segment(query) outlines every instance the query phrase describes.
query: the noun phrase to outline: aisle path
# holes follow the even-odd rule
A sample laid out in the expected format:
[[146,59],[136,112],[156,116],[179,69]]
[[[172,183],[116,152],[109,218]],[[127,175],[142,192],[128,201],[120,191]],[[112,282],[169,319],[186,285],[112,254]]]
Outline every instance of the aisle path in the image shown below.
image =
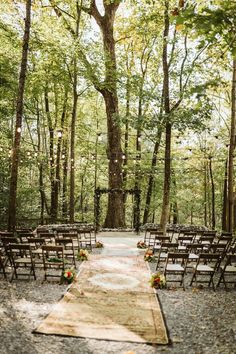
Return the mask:
[[82,263],[78,277],[78,282],[74,283],[55,309],[37,329],[38,333],[56,334],[101,339],[145,343],[164,344],[168,344],[168,338],[160,307],[156,297],[152,289],[149,284],[150,275],[149,270],[146,264],[143,260],[143,251],[136,248],[137,238],[101,237],[105,247],[101,251],[101,255],[90,255],[89,261]]

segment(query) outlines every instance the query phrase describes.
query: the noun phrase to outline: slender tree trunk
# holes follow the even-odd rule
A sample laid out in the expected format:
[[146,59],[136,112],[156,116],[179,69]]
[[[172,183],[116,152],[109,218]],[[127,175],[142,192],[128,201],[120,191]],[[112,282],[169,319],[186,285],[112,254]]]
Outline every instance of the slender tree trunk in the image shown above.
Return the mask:
[[234,60],[233,61],[233,67],[232,88],[231,99],[232,103],[231,104],[231,122],[230,143],[229,147],[228,170],[228,204],[227,227],[227,231],[232,233],[233,229],[233,219],[234,197],[234,169],[233,164],[234,160],[235,140],[236,128],[235,130],[236,118],[236,59]]
[[[130,107],[130,78],[128,75],[126,85],[126,106],[125,125],[125,134],[124,139],[125,137],[124,148],[124,158],[123,167],[124,165],[123,174],[123,186],[125,190],[126,188],[127,180],[127,176],[128,154],[129,134],[129,127]],[[126,202],[127,196],[128,195],[124,194],[124,203]],[[127,65],[127,70],[128,68],[128,63]]]
[[67,193],[68,177],[68,133],[64,131],[63,138],[63,150],[62,148],[63,154],[63,165],[62,192],[62,216],[65,221],[69,220],[68,219],[68,197]]
[[25,84],[27,69],[28,49],[30,36],[31,16],[31,0],[26,0],[26,9],[25,24],[23,42],[22,56],[18,88],[18,92],[16,108],[16,113],[15,132],[13,149],[12,156],[11,174],[10,181],[9,201],[8,214],[8,229],[11,230],[15,229],[16,223],[16,204],[17,190],[18,174],[19,158],[21,135],[22,122],[24,101],[24,94]]
[[58,133],[57,150],[56,156],[55,177],[54,189],[55,207],[55,219],[59,218],[58,217],[59,207],[59,194],[61,182],[61,156],[63,137],[63,130],[65,121],[67,105],[67,99],[68,93],[66,89],[65,95],[62,113],[61,116],[61,120],[60,125],[61,129]]
[[208,224],[208,220],[207,203],[207,165],[205,161],[204,166],[204,224],[207,228]]
[[227,206],[228,208],[227,202],[227,198],[228,180],[228,160],[226,160],[225,165],[224,183],[223,190],[223,198],[222,215],[222,229],[223,231],[227,231]]
[[159,150],[161,139],[162,134],[162,130],[160,129],[159,129],[153,152],[152,160],[151,164],[151,168],[149,176],[148,185],[146,196],[146,200],[143,219],[143,224],[145,224],[148,222],[148,218],[150,213],[150,208],[152,193],[154,184],[155,168],[157,164],[157,155]]
[[174,196],[174,200],[172,204],[173,216],[173,224],[178,224],[178,218],[179,220],[178,213],[179,215],[178,211],[177,194],[177,186],[175,172],[173,168],[172,170],[172,178],[173,184]]
[[56,209],[55,192],[55,173],[54,162],[55,164],[54,155],[54,130],[51,115],[49,101],[48,93],[48,89],[46,86],[44,94],[45,104],[45,111],[46,113],[49,132],[49,151],[50,171],[51,192],[51,203],[50,212],[51,222],[55,222],[57,213]]
[[75,128],[77,113],[78,96],[77,89],[77,66],[75,58],[74,61],[74,67],[73,88],[73,106],[71,122],[70,149],[70,187],[69,208],[69,219],[70,223],[74,223],[75,201],[75,195],[74,197],[75,191],[75,163],[74,165],[75,157]]
[[[39,165],[39,183],[40,201],[40,206],[41,204],[40,213],[40,224],[43,225],[44,223],[44,218],[45,202],[45,198],[43,180],[43,164],[40,160]],[[40,157],[41,145],[41,140],[40,121],[40,115],[38,101],[37,102],[37,108],[36,106],[37,114],[37,126],[38,144],[38,154]]]
[[211,184],[211,190],[212,202],[211,204],[212,208],[211,215],[212,223],[211,221],[212,227],[212,229],[215,230],[216,223],[215,208],[215,186],[213,174],[212,167],[212,161],[210,158],[209,163],[209,169]]
[[163,52],[162,56],[163,70],[164,79],[163,77],[163,91],[164,109],[166,117],[165,142],[165,155],[164,178],[163,197],[161,217],[160,220],[160,225],[161,229],[165,232],[166,230],[166,226],[168,221],[169,207],[170,196],[171,174],[171,132],[172,128],[169,115],[170,113],[169,88],[169,74],[168,59],[167,61],[168,55],[168,47],[169,23],[169,17],[168,13],[169,9],[169,1],[165,0],[165,13],[164,15],[165,21],[163,37]]

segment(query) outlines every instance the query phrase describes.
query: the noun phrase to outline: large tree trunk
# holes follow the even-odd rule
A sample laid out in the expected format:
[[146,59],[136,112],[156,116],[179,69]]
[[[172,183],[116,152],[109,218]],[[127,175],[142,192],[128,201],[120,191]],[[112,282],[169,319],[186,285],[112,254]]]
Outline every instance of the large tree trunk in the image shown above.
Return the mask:
[[234,160],[235,140],[235,135],[236,131],[235,127],[236,121],[236,60],[233,60],[233,68],[232,87],[231,102],[232,100],[231,107],[231,121],[230,144],[229,148],[228,169],[228,204],[227,227],[227,231],[232,233],[233,229],[233,219],[234,197],[233,193],[234,189],[234,169],[233,164]]
[[[97,9],[96,2],[92,0],[90,12],[95,19],[102,32],[105,63],[105,79],[102,89],[100,86],[99,90],[102,94],[104,98],[106,110],[108,139],[107,155],[109,160],[109,166],[108,170],[109,176],[109,189],[114,190],[121,190],[123,186],[122,161],[121,136],[121,131],[117,119],[119,115],[117,90],[116,65],[116,59],[114,33],[114,26],[115,14],[121,1],[109,2],[103,0],[105,14],[102,16]],[[111,228],[123,227],[125,223],[124,216],[124,200],[122,192],[112,192],[108,194],[108,207],[104,225],[104,227]]]
[[[118,101],[110,92],[106,91],[104,94],[105,104],[106,102],[106,108],[108,128],[108,147],[107,151],[109,162],[109,189],[114,190],[121,190],[123,185],[122,170],[122,161],[121,138],[121,134],[120,129],[118,125],[114,123],[114,116],[118,111]],[[123,227],[125,223],[124,216],[124,205],[123,194],[119,192],[112,192],[108,194],[108,207],[104,227],[111,228]]]
[[165,143],[165,154],[164,179],[163,196],[162,209],[160,221],[160,225],[161,229],[165,232],[168,220],[169,214],[170,189],[171,179],[171,132],[172,128],[169,116],[170,112],[169,89],[169,69],[167,57],[168,57],[168,46],[169,24],[169,17],[168,13],[169,9],[169,1],[167,0],[165,2],[165,13],[164,15],[165,21],[163,37],[163,52],[162,56],[163,68],[163,76],[164,74],[163,83],[163,91],[164,109],[166,117]]
[[19,153],[21,137],[21,133],[23,112],[24,98],[24,92],[26,76],[27,69],[28,49],[30,36],[31,16],[31,0],[26,0],[26,8],[25,27],[24,31],[23,44],[21,64],[19,80],[18,92],[16,110],[16,114],[15,133],[13,149],[12,156],[12,161],[10,183],[9,199],[8,216],[8,229],[11,230],[15,229],[16,223],[16,201],[17,191],[18,173],[19,157]]

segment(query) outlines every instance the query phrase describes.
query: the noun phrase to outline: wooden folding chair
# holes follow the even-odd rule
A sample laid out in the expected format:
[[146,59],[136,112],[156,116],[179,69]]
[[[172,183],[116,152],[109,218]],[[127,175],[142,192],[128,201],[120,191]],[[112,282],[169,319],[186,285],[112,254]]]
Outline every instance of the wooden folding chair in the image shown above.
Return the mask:
[[149,227],[145,229],[144,241],[147,245],[150,236],[150,232],[156,232],[161,230],[158,228]]
[[[220,254],[210,253],[200,253],[196,265],[193,265],[193,275],[190,283],[190,287],[195,280],[196,285],[198,281],[199,282],[198,278],[199,276],[202,278],[201,283],[208,283],[209,288],[212,284],[213,289],[215,290],[215,288],[213,280],[214,275],[218,267],[218,265],[220,261]],[[205,280],[207,279],[204,277],[209,277],[209,280]]]
[[0,248],[0,274],[3,274],[4,278],[7,279],[6,270],[5,272],[6,260],[6,255],[3,254]]
[[[31,246],[28,244],[11,244],[11,242],[8,246],[12,267],[13,265],[13,270],[12,275],[10,281],[12,281],[15,277],[17,280],[19,275],[26,276],[30,277],[32,274],[34,278],[36,281],[35,267],[35,263],[32,255]],[[28,270],[28,272],[26,273],[22,273],[18,271],[21,269]]]
[[78,243],[81,249],[82,248],[87,248],[92,249],[92,246],[96,244],[96,236],[95,232],[93,235],[91,229],[87,228],[89,229],[85,228],[87,229],[82,229],[77,231],[78,233]]
[[[169,252],[167,256],[166,263],[164,269],[164,275],[166,279],[166,283],[169,282],[179,282],[181,286],[185,289],[184,282],[184,277],[186,273],[186,269],[188,260],[188,253],[170,252]],[[171,278],[168,278],[170,274]]]
[[55,241],[55,245],[59,245],[64,247],[64,256],[66,261],[67,261],[76,267],[76,258],[75,254],[74,241],[72,238],[66,237],[67,238],[56,238]]
[[226,260],[225,265],[220,267],[221,271],[221,274],[219,280],[217,284],[217,287],[221,285],[219,284],[223,281],[225,288],[227,288],[227,284],[234,284],[236,287],[236,254],[229,254],[226,256]]
[[192,263],[196,263],[197,262],[199,258],[199,254],[202,253],[208,253],[208,249],[209,249],[207,245],[197,243],[194,243],[186,245],[187,251],[189,254],[188,264],[188,268],[192,268]]
[[[63,246],[59,246],[43,245],[42,248],[43,259],[44,275],[44,280],[47,280],[48,277],[57,278],[59,277],[61,279],[62,272],[64,272],[65,268],[64,248]],[[60,273],[57,272],[59,269]]]
[[158,252],[156,257],[157,261],[156,270],[160,267],[160,263],[167,260],[168,252],[177,252],[178,247],[178,243],[164,242],[163,241],[160,245],[160,248]]

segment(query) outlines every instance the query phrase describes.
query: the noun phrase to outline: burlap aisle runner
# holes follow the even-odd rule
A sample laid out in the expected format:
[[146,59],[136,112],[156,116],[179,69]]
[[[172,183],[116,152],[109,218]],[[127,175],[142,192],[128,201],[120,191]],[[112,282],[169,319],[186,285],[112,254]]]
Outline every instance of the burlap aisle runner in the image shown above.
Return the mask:
[[78,276],[78,281],[72,285],[64,297],[36,330],[37,333],[52,334],[110,340],[124,341],[145,343],[164,344],[168,344],[168,337],[160,307],[155,295],[148,282],[150,278],[150,274],[146,264],[143,260],[143,256],[133,256],[125,257],[100,255],[102,256],[90,256],[89,261],[83,263],[81,270]]

